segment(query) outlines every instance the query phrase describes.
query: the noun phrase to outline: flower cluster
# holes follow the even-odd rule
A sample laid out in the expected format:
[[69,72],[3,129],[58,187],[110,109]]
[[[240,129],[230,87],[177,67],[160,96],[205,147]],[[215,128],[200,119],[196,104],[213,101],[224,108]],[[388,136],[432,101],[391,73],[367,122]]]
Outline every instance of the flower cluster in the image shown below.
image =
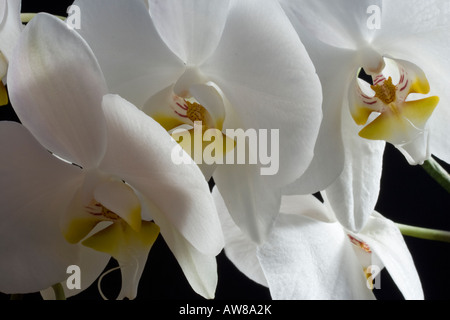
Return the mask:
[[[415,264],[398,225],[374,210],[379,198],[385,143],[396,146],[410,166],[434,163],[432,155],[450,164],[450,116],[448,82],[450,43],[450,2],[443,0],[409,1],[369,0],[74,0],[64,17],[48,13],[24,14],[21,0],[0,0],[0,104],[11,106],[19,121],[0,121],[0,275],[0,292],[10,294],[40,292],[44,298],[54,298],[60,288],[66,297],[77,295],[99,280],[111,259],[116,261],[122,277],[118,299],[135,299],[150,250],[158,237],[162,238],[176,259],[193,291],[205,298],[214,299],[218,280],[217,257],[223,250],[236,267],[249,278],[269,289],[272,299],[374,299],[378,273],[385,268],[406,300],[425,298]],[[67,267],[77,266],[83,275],[73,283],[68,280]]]

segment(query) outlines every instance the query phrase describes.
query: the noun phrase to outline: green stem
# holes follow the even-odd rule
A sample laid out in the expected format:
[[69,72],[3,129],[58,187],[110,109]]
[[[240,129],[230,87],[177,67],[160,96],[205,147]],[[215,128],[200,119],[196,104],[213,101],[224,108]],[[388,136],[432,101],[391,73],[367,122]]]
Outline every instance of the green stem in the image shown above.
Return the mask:
[[[21,13],[21,19],[22,23],[26,23],[30,22],[32,18],[33,18],[38,14],[36,13]],[[65,20],[66,18],[62,16],[58,16],[56,15],[54,16],[62,20]]]
[[56,299],[57,300],[66,300],[66,299],[63,287],[62,287],[61,283],[58,283],[52,286],[52,287],[54,291]]
[[445,242],[450,243],[450,232],[441,230],[431,229],[400,224],[396,224],[400,230],[403,235],[429,240]]
[[422,166],[428,174],[446,190],[450,193],[450,175],[436,160],[431,157],[429,158],[431,159],[426,160]]

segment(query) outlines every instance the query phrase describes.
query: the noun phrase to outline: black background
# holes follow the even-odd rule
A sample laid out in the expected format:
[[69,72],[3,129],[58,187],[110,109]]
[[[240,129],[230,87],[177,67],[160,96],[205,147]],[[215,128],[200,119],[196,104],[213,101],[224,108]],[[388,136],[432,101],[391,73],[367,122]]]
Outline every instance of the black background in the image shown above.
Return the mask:
[[[450,230],[450,196],[419,166],[409,166],[404,158],[394,147],[387,145],[385,153],[381,193],[376,209],[386,217],[400,223],[446,230]],[[200,296],[194,293],[185,279],[175,259],[160,236],[150,252],[145,271],[140,282],[137,300],[158,299],[175,299],[180,301],[203,300]],[[405,237],[406,242],[411,252],[421,279],[426,300],[448,300],[450,296],[450,275],[450,244]],[[266,300],[271,298],[267,289],[254,283],[238,272],[222,252],[218,257],[218,267],[219,281],[216,293],[216,300]],[[22,12],[38,12],[43,11],[65,16],[67,7],[73,2],[68,0],[50,1],[29,1],[22,1]],[[377,298],[384,300],[398,300],[403,298],[386,271],[383,271],[380,279],[382,288],[374,290]],[[103,279],[102,286],[108,298],[114,299],[119,291],[120,272],[113,272]],[[71,299],[102,299],[97,291],[97,286],[95,282],[92,287]],[[10,106],[0,108],[0,120],[17,120]],[[40,299],[39,294],[28,294],[23,299],[33,300]],[[0,293],[0,299],[4,300],[9,297]],[[106,269],[116,266],[113,261]],[[442,163],[448,171],[450,166]]]

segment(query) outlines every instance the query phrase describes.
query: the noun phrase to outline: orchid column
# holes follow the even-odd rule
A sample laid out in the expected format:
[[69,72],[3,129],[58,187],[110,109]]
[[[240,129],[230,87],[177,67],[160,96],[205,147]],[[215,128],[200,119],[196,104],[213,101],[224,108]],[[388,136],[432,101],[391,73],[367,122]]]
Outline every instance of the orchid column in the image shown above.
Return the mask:
[[[294,194],[325,190],[338,218],[348,229],[357,231],[363,227],[373,209],[378,198],[384,146],[386,142],[392,143],[403,153],[410,164],[421,164],[433,154],[450,163],[450,142],[448,138],[450,115],[448,91],[448,79],[450,44],[448,33],[450,26],[450,4],[446,1],[354,1],[350,0],[328,1],[300,1],[280,0],[282,4],[305,44],[317,68],[322,83],[324,96],[324,117],[315,151],[316,156],[306,175],[288,190]],[[359,74],[362,69],[370,76],[369,83],[359,78]],[[309,189],[315,183],[316,190]]]

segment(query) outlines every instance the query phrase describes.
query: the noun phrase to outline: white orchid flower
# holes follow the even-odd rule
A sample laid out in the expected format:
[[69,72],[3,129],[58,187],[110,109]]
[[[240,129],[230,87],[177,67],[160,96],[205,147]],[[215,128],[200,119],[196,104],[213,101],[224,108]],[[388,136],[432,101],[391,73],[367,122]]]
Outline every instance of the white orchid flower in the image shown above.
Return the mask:
[[[383,1],[337,0],[301,1],[279,0],[293,23],[315,64],[322,83],[324,99],[323,106],[324,117],[315,150],[315,157],[305,175],[289,188],[290,194],[306,194],[326,189],[331,203],[341,222],[349,229],[357,231],[363,227],[378,200],[384,148],[386,142],[392,143],[403,153],[410,164],[421,164],[433,154],[446,161],[450,162],[450,145],[448,124],[450,117],[448,82],[446,73],[449,68],[450,40],[448,33],[450,26],[450,3],[446,1]],[[358,77],[361,69],[371,76],[371,80]]]
[[8,62],[11,58],[13,49],[19,37],[21,31],[23,27],[20,16],[21,10],[21,1],[13,0],[0,0],[0,81],[0,106],[8,104],[8,97],[5,86],[8,66]]
[[[269,231],[279,207],[281,187],[299,177],[310,163],[321,117],[321,88],[313,66],[296,33],[277,1],[236,0],[182,1],[141,1],[102,0],[98,1],[77,0],[73,3],[80,8],[82,23],[79,31],[93,49],[105,74],[107,82],[112,91],[133,102],[169,130],[185,124],[192,128],[197,120],[203,125],[200,134],[209,129],[217,130],[219,134],[214,135],[215,141],[227,141],[234,138],[225,135],[227,129],[279,132],[279,140],[267,145],[274,158],[279,156],[278,169],[274,175],[261,175],[261,169],[267,169],[260,160],[254,164],[247,158],[246,164],[233,165],[225,160],[223,165],[201,166],[207,180],[212,174],[216,184],[221,191],[234,219],[256,242],[261,241]],[[220,157],[231,154],[231,148],[215,148]],[[256,145],[246,144],[247,152]]]
[[370,300],[375,299],[373,292],[383,286],[380,271],[385,267],[406,299],[423,299],[423,289],[410,253],[399,230],[394,223],[375,212],[371,215],[365,227],[357,234],[346,229],[339,223],[330,207],[310,195],[283,196],[279,215],[272,232],[265,243],[258,245],[251,241],[239,230],[230,217],[219,191],[214,188],[213,193],[222,223],[225,237],[225,252],[227,256],[241,272],[254,281],[269,288],[272,298],[279,300]]
[[[118,261],[122,275],[122,288],[118,298],[135,298],[140,277],[146,262],[148,253],[159,231],[177,259],[193,289],[203,297],[213,298],[217,281],[216,256],[224,246],[220,226],[208,185],[197,165],[176,165],[171,162],[171,150],[178,145],[160,125],[123,98],[108,93],[102,72],[91,50],[82,38],[58,19],[47,14],[38,14],[25,28],[10,63],[9,86],[11,102],[23,126],[10,122],[1,123],[1,145],[4,151],[0,160],[2,195],[0,257],[0,291],[7,293],[21,293],[42,290],[67,278],[66,269],[72,263],[81,267],[81,277],[93,282],[106,264],[104,252]],[[95,256],[91,248],[102,254]]]

